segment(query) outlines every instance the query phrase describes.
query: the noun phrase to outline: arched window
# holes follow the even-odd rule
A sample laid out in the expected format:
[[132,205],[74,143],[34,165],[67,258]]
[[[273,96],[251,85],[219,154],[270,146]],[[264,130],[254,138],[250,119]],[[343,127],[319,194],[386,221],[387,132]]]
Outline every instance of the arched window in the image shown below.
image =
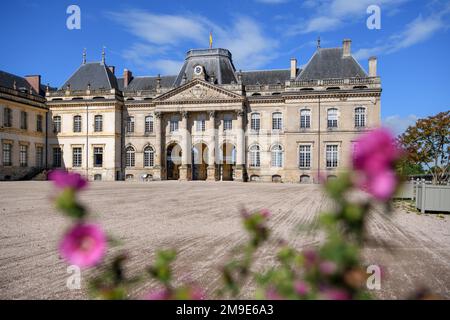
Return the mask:
[[249,148],[250,167],[260,167],[260,148],[258,145],[254,145]]
[[300,178],[300,183],[310,183],[310,176],[308,175],[301,175]]
[[102,132],[103,130],[103,119],[102,115],[95,115],[94,120],[94,131],[97,132]]
[[363,107],[357,107],[355,110],[355,127],[358,128],[365,127],[366,125],[366,119],[365,108]]
[[282,146],[277,144],[278,145],[274,145],[271,149],[271,166],[274,167],[283,167],[283,151]]
[[337,128],[338,126],[338,110],[335,108],[329,108],[327,112],[327,127],[330,128]]
[[255,113],[251,114],[251,130],[257,132],[261,131],[260,130],[260,114],[258,113]]
[[300,112],[300,128],[310,128],[311,124],[311,111],[308,109],[302,109]]
[[73,132],[81,132],[81,117],[80,115],[76,115],[75,117],[74,115],[73,122]]
[[154,150],[151,146],[147,146],[144,150],[144,167],[153,167],[154,165]]
[[100,174],[95,174],[94,177],[94,181],[101,181],[102,179],[102,175]]
[[145,117],[145,133],[152,133],[154,129],[154,123],[153,116],[151,115]]
[[282,113],[280,112],[276,112],[272,114],[272,129],[275,130],[282,130],[283,124]]
[[134,167],[135,165],[135,151],[133,147],[132,146],[128,146],[126,149],[126,167]]

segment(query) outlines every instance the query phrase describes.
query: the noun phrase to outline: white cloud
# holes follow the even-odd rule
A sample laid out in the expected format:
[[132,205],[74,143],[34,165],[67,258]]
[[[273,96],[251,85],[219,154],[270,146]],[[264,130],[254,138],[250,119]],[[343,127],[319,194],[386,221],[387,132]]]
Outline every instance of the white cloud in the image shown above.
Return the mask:
[[414,114],[410,114],[410,115],[403,117],[399,115],[394,115],[386,117],[382,122],[384,126],[391,130],[396,136],[403,133],[409,126],[414,125],[419,118],[415,115]]
[[274,54],[275,50],[274,50],[278,45],[278,41],[263,34],[263,31],[257,22],[250,18],[246,17],[238,17],[231,28],[221,29],[217,28],[217,45],[221,47],[229,49],[232,53],[234,62],[239,66],[248,69],[256,68],[264,65],[271,60],[275,58]]
[[227,48],[232,52],[235,64],[247,68],[256,68],[262,66],[274,58],[274,48],[278,45],[278,41],[266,35],[261,25],[251,18],[244,16],[235,17],[230,25],[220,26],[216,25],[205,17],[194,15],[167,15],[135,10],[120,12],[109,12],[108,16],[121,25],[129,32],[141,40],[123,52],[123,57],[138,66],[143,67],[147,65],[147,69],[157,69],[163,71],[169,71],[173,74],[179,63],[173,56],[172,51],[177,53],[186,51],[193,43],[200,48],[204,48],[208,46],[209,32],[213,31],[213,46]]
[[197,42],[204,39],[205,33],[204,26],[199,21],[198,17],[186,15],[188,16],[166,15],[162,14],[160,15],[138,10],[131,10],[122,12],[110,12],[108,14],[113,20],[122,25],[131,33],[140,38],[152,44],[176,44],[180,41],[185,40],[192,40]]
[[183,64],[183,61],[180,61],[168,59],[160,59],[152,62],[153,67],[157,70],[162,74],[167,75],[177,75]]
[[369,48],[363,48],[356,51],[354,55],[356,59],[365,59],[373,55],[377,55],[385,53],[388,54],[396,52],[402,49],[407,48],[425,41],[432,37],[437,32],[448,27],[449,23],[445,19],[447,12],[445,10],[438,13],[430,15],[424,18],[421,14],[406,26],[404,30],[389,37],[387,41],[382,45]]
[[391,11],[398,10],[398,6],[409,0],[351,0],[353,1],[345,0],[308,0],[303,3],[303,7],[308,10],[313,10],[312,16],[305,20],[291,26],[288,34],[293,35],[329,31],[334,30],[348,23],[355,22],[367,17],[366,8],[373,4],[379,5],[382,9],[382,12],[388,13]]

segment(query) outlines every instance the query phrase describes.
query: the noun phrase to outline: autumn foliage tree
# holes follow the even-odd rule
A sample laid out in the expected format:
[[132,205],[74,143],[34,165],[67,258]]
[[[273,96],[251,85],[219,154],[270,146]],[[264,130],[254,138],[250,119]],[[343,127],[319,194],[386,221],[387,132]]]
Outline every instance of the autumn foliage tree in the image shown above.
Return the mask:
[[433,175],[433,184],[443,184],[448,176],[450,151],[450,111],[445,111],[433,116],[418,120],[414,126],[410,126],[398,139],[399,143],[407,153],[405,160],[410,166],[419,165],[425,168]]

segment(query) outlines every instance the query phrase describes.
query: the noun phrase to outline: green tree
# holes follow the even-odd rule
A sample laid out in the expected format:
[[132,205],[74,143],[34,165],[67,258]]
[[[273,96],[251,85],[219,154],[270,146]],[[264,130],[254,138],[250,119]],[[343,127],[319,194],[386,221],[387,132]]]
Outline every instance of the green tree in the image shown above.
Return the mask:
[[407,153],[405,162],[408,164],[404,169],[408,169],[407,167],[413,167],[419,165],[420,167],[427,168],[432,175],[434,184],[442,184],[449,170],[450,142],[450,111],[445,111],[433,116],[418,120],[414,126],[410,126],[398,139],[399,143]]

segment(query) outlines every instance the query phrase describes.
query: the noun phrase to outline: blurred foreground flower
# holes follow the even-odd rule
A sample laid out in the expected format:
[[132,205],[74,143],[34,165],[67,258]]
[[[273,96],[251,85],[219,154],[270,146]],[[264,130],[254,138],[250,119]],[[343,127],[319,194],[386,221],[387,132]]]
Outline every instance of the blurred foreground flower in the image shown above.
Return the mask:
[[392,196],[396,189],[398,184],[398,180],[394,171],[395,162],[400,158],[401,154],[400,150],[396,145],[392,135],[387,129],[381,128],[364,134],[357,139],[353,156],[353,167],[356,171],[357,175],[357,183],[359,187],[367,191],[378,200],[386,201]]
[[69,188],[76,190],[80,190],[84,188],[87,184],[87,182],[80,174],[76,173],[67,172],[62,170],[54,170],[49,172],[48,176],[49,180],[52,180],[57,187],[62,189]]
[[80,223],[75,225],[64,235],[60,245],[60,253],[69,263],[83,267],[91,267],[101,262],[105,254],[107,245],[107,240],[103,231],[99,226],[92,224],[84,224]]

